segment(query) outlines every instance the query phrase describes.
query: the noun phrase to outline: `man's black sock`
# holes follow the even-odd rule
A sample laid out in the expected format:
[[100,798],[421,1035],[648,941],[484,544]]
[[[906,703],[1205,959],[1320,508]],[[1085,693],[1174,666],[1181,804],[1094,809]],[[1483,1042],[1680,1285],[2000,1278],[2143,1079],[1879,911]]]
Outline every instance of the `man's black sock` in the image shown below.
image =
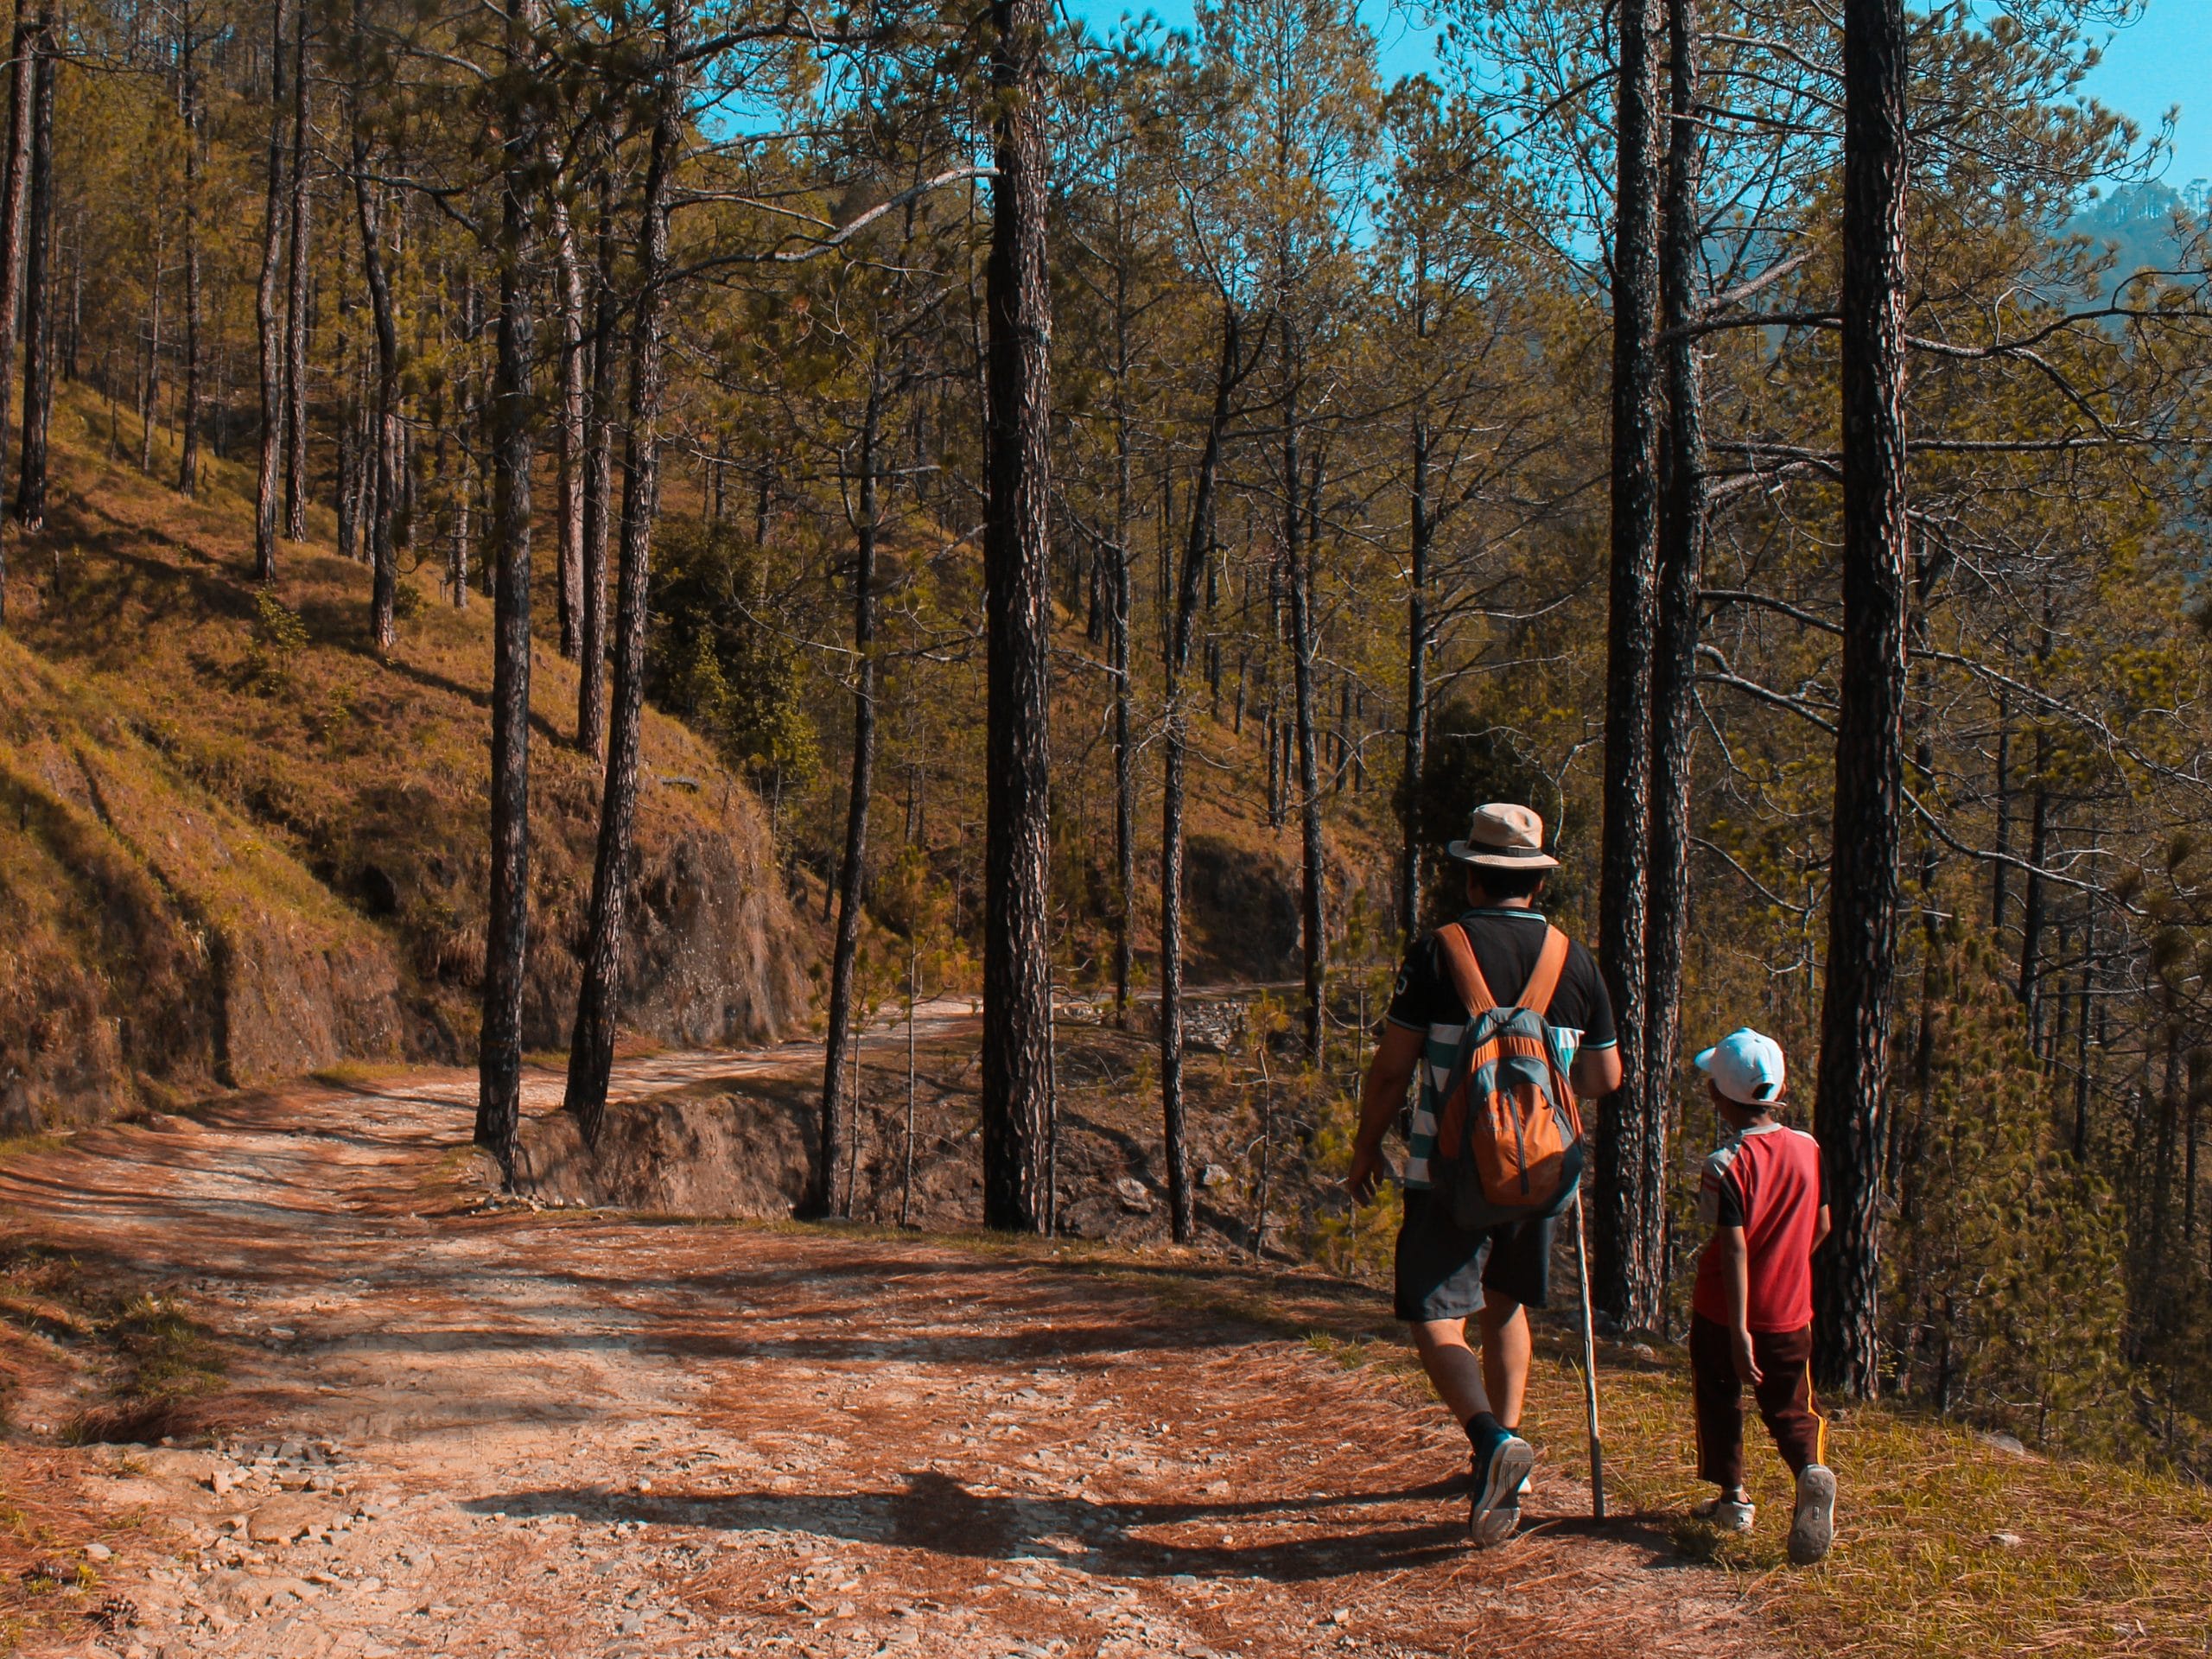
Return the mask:
[[1479,1449],[1508,1437],[1509,1432],[1491,1412],[1483,1411],[1473,1414],[1464,1426],[1471,1443]]

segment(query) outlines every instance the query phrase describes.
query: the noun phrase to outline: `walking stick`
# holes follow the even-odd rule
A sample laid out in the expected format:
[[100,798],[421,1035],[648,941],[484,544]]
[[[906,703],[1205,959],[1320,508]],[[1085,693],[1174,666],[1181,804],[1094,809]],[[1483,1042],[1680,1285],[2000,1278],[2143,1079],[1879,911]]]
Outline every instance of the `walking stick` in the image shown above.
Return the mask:
[[1586,1403],[1587,1416],[1593,1520],[1603,1521],[1606,1517],[1602,1448],[1595,1367],[1595,1346],[1586,1234],[1581,1195],[1578,1186],[1574,1199],[1575,1232],[1580,1293]]

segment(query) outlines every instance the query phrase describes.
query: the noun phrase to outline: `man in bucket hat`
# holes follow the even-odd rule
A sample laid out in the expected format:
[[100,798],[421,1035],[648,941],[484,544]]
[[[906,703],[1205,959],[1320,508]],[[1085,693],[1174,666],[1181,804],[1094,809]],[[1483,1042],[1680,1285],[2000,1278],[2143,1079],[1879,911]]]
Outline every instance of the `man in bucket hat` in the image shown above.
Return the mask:
[[[1552,1224],[1545,1217],[1471,1231],[1462,1229],[1430,1178],[1443,1087],[1470,1014],[1443,953],[1444,929],[1415,944],[1405,957],[1362,1096],[1360,1124],[1347,1185],[1356,1204],[1371,1200],[1385,1172],[1381,1147],[1418,1069],[1421,1089],[1408,1123],[1403,1216],[1395,1251],[1395,1313],[1408,1324],[1426,1373],[1471,1443],[1471,1536],[1484,1548],[1510,1537],[1518,1523],[1521,1491],[1533,1465],[1533,1450],[1518,1434],[1532,1347],[1524,1309],[1548,1305]],[[1465,869],[1465,909],[1457,920],[1484,987],[1503,1005],[1554,975],[1542,1013],[1576,1093],[1594,1100],[1618,1088],[1622,1076],[1611,1002],[1592,957],[1580,944],[1567,943],[1562,959],[1546,948],[1553,931],[1535,905],[1557,859],[1546,851],[1542,819],[1523,804],[1487,804],[1475,809],[1465,837],[1449,843],[1448,855]],[[1479,1327],[1480,1358],[1467,1341],[1471,1317]]]

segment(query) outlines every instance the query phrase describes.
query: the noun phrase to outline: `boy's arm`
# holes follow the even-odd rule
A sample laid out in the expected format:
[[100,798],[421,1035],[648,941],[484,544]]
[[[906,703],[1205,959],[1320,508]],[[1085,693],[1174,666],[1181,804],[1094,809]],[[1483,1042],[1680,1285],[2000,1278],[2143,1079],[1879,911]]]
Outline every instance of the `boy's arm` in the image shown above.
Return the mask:
[[1745,1231],[1741,1225],[1717,1226],[1709,1248],[1721,1251],[1726,1270],[1721,1277],[1727,1300],[1732,1351],[1738,1376],[1743,1382],[1755,1386],[1763,1380],[1763,1374],[1757,1363],[1748,1325],[1749,1281],[1748,1252]]
[[1815,1230],[1812,1241],[1812,1249],[1816,1252],[1831,1231],[1831,1212],[1829,1205],[1824,1203],[1820,1205],[1817,1214]]

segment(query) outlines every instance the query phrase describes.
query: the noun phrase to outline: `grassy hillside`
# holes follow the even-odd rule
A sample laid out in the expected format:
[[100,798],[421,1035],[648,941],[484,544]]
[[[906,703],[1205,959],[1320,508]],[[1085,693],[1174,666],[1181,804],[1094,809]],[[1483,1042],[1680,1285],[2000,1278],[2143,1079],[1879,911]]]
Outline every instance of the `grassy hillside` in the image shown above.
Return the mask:
[[[23,1128],[97,1114],[127,1098],[321,1066],[346,1057],[459,1058],[472,1052],[484,926],[489,604],[454,609],[427,569],[405,578],[398,648],[380,661],[366,638],[367,571],[334,556],[327,539],[284,544],[272,594],[251,582],[251,487],[241,467],[219,461],[197,501],[170,490],[166,454],[147,477],[111,447],[110,412],[88,393],[72,393],[55,410],[54,494],[45,531],[10,542],[10,632],[0,639],[0,1124]],[[627,1017],[643,1035],[685,1043],[754,1039],[785,1026],[804,1007],[810,950],[787,912],[759,804],[683,727],[650,714],[646,723]],[[524,1010],[527,1042],[545,1048],[564,1042],[596,830],[597,766],[574,750],[575,668],[542,647],[533,666],[531,949]]]

